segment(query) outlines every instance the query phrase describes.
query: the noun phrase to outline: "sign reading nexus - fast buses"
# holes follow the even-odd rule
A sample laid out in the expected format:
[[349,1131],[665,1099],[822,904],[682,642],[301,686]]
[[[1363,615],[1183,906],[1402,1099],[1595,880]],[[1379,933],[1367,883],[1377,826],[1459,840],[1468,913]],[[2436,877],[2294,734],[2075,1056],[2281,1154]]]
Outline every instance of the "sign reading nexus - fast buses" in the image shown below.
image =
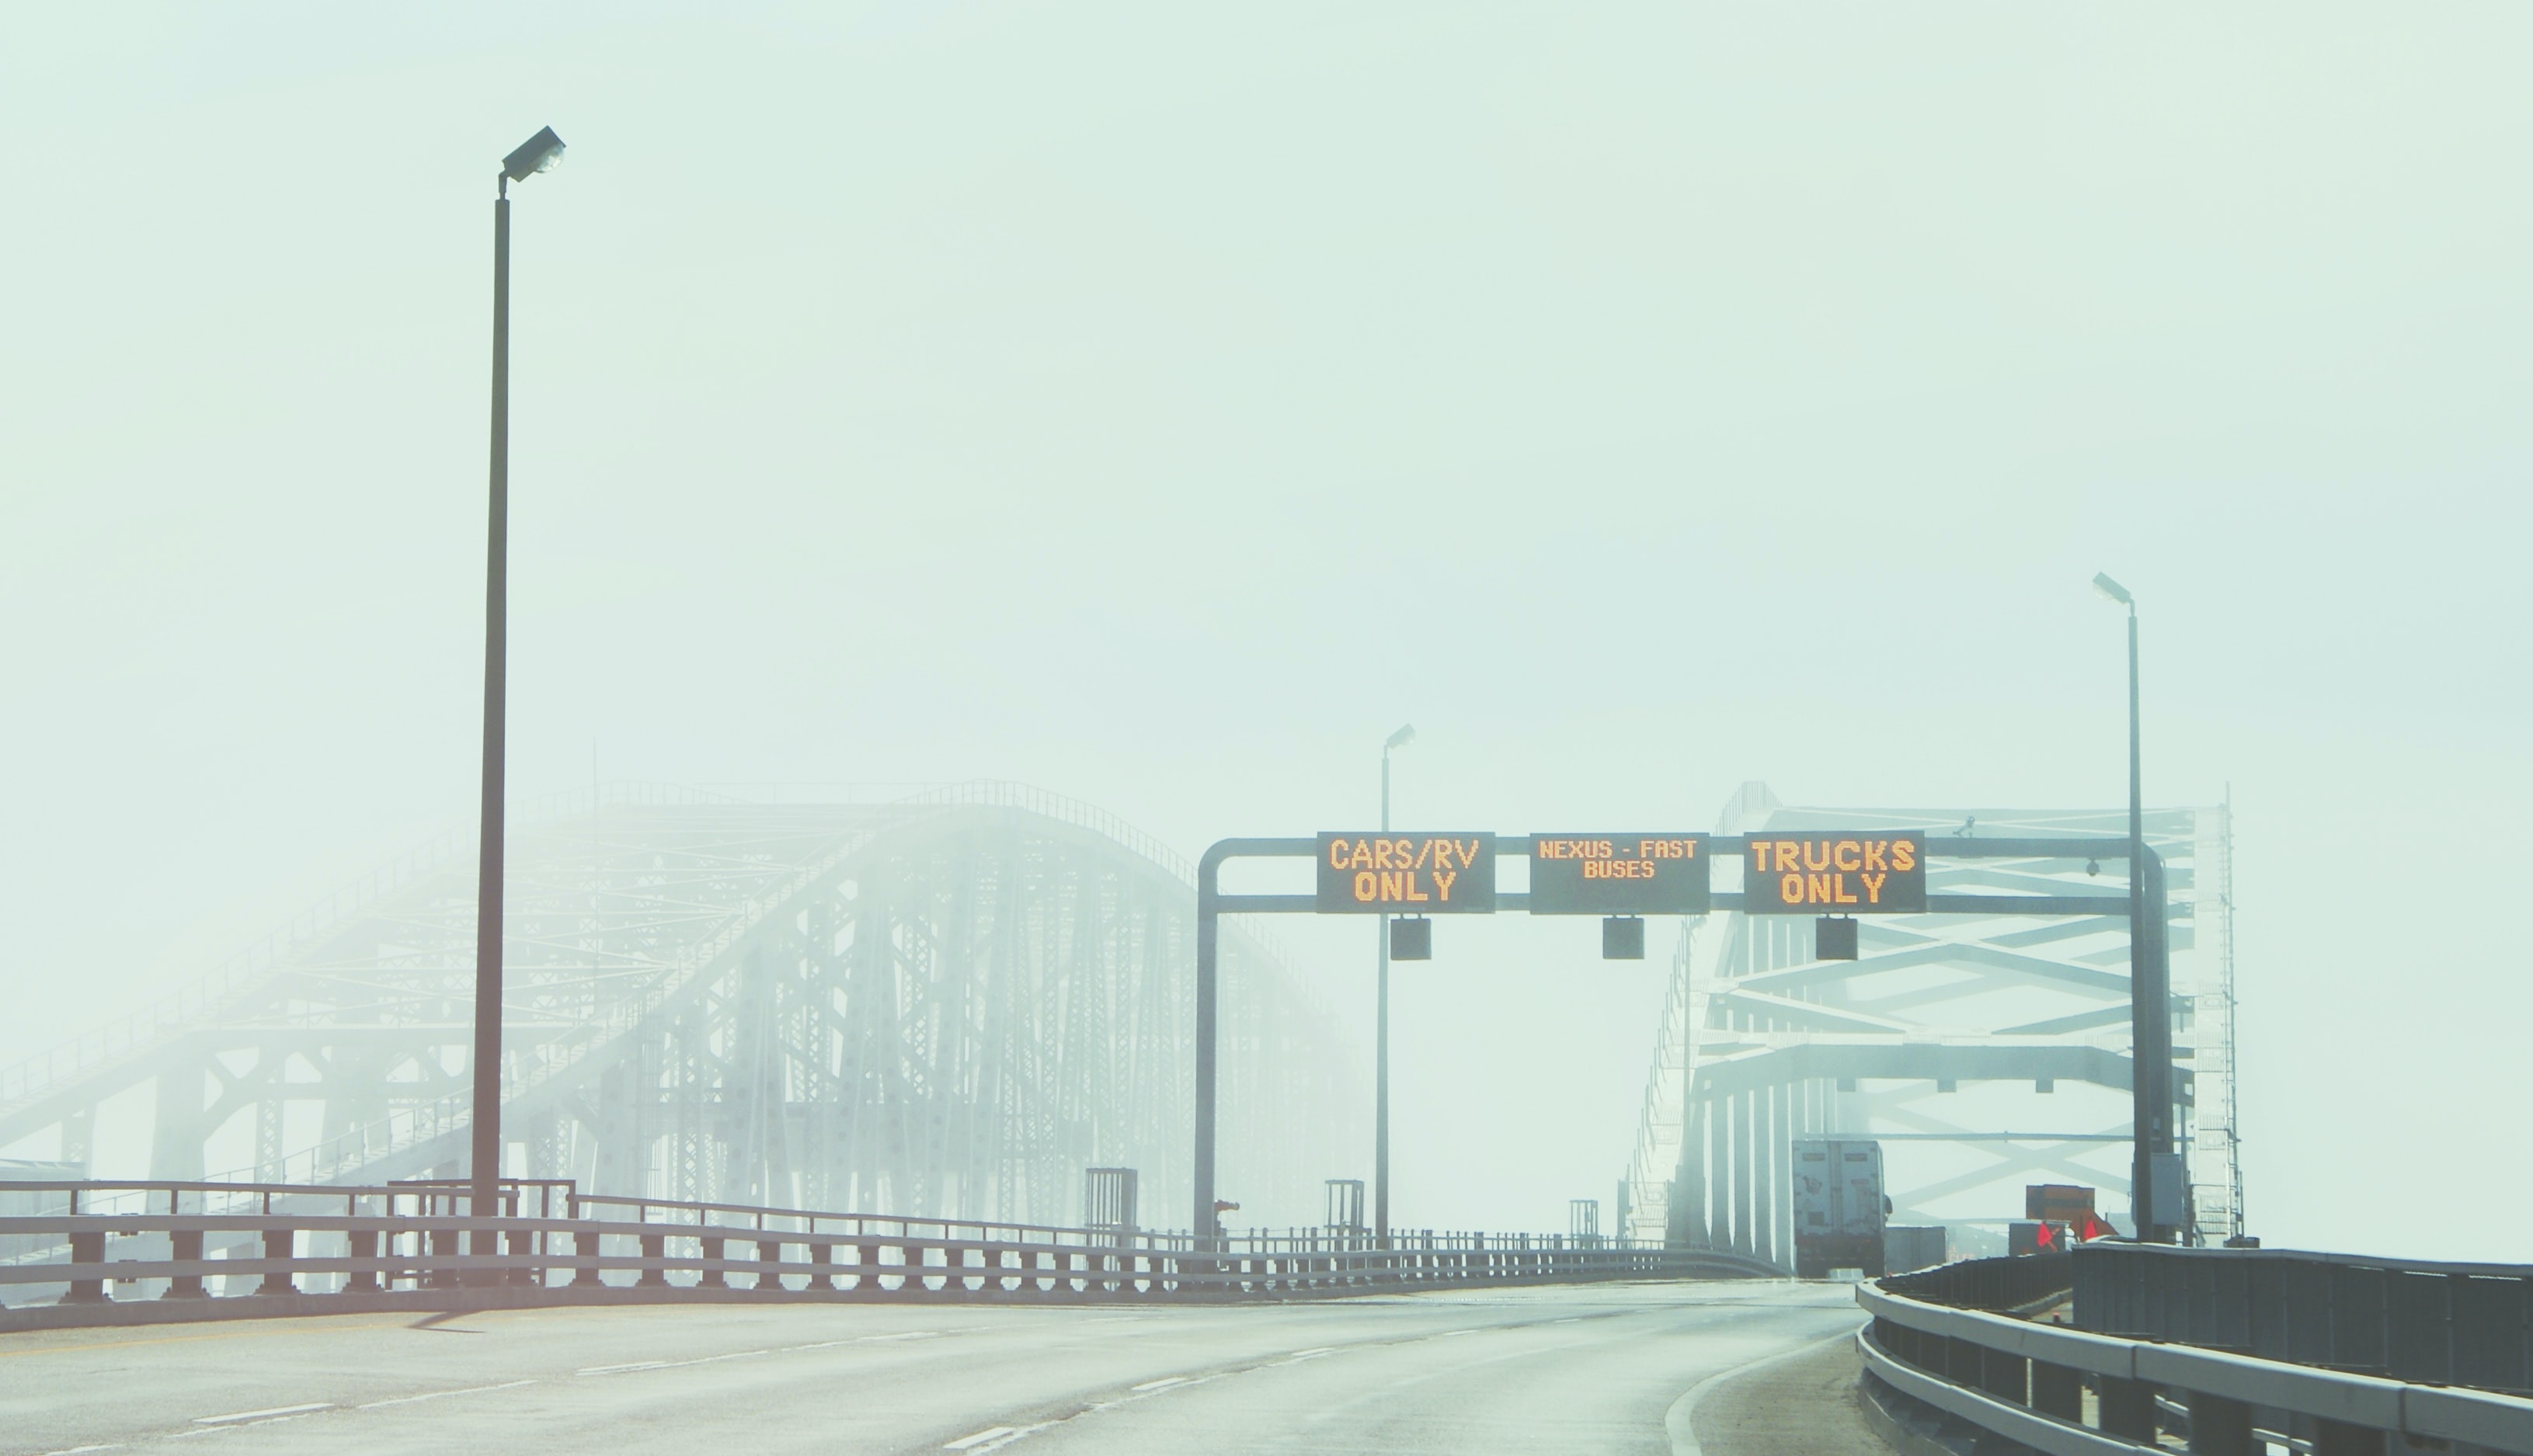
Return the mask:
[[1529,908],[1532,913],[1621,914],[1703,914],[1711,908],[1709,863],[1703,835],[1600,834],[1596,835],[1535,835],[1530,842],[1531,868]]
[[1380,912],[1417,915],[1459,912],[1493,912],[1496,908],[1496,846],[1494,834],[1323,834],[1317,837],[1318,864],[1316,909],[1320,912]]
[[1918,912],[1926,909],[1923,835],[1847,832],[1748,838],[1746,844],[1744,909],[1750,913],[1790,912],[1836,913]]

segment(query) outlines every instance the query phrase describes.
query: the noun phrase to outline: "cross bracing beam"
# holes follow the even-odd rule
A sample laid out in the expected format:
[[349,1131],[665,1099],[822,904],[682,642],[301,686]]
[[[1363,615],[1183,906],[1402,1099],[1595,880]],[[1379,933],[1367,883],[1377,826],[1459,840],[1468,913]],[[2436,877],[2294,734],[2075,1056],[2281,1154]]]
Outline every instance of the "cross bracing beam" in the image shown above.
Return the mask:
[[[504,1106],[511,1172],[575,1175],[602,1192],[879,1209],[931,1216],[1073,1219],[1085,1164],[1140,1166],[1150,1198],[1185,1185],[1192,890],[1185,864],[1096,810],[1012,786],[972,786],[892,803],[764,804],[621,788],[512,831],[507,879]],[[463,841],[438,863],[410,863],[207,993],[0,1076],[0,1149],[48,1147],[114,1094],[155,1083],[151,1169],[116,1170],[190,1177],[248,1161],[236,1130],[254,1122],[256,1171],[334,1182],[452,1172],[465,1155],[473,912]],[[1227,937],[1225,988],[1247,1029],[1224,1047],[1225,1118],[1244,1124],[1236,1182],[1249,1207],[1273,1216],[1279,1189],[1300,1193],[1351,1168],[1360,1097],[1335,1025],[1261,937]]]
[[[1885,1156],[1895,1204],[1905,1212],[1947,1198],[1957,1224],[2020,1217],[2023,1178],[2033,1174],[2125,1194],[2128,1177],[2081,1161],[2108,1136],[2090,1132],[2036,1140],[2000,1136],[1997,1128],[2101,1125],[2130,1086],[2126,812],[1794,808],[1753,784],[1736,795],[1715,830],[1722,837],[1910,829],[1927,833],[1928,904],[1954,912],[1863,918],[1856,961],[1816,960],[1809,917],[1742,914],[1738,895],[1717,894],[1717,912],[1691,921],[1680,939],[1626,1182],[1627,1233],[1783,1257],[1794,1236],[1786,1185],[1795,1137],[1893,1136]],[[2186,1150],[2194,1236],[2210,1243],[2240,1231],[2240,1184],[2233,1143],[2228,811],[2218,808],[2151,810],[2146,840],[2165,868],[2174,1029],[2184,1031],[2169,1080]],[[1912,1105],[1959,1086],[1971,1110],[1952,1121]],[[1973,1153],[1972,1168],[1919,1155],[1948,1145]]]

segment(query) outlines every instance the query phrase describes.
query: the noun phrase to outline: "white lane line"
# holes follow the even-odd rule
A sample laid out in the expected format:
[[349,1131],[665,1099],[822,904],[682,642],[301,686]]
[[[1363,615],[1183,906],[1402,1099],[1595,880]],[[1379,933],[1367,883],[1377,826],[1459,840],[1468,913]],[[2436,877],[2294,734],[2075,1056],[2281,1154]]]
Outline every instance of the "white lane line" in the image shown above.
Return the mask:
[[1702,1448],[1693,1431],[1693,1414],[1698,1404],[1718,1385],[1736,1376],[1801,1356],[1838,1342],[1856,1338],[1857,1330],[1850,1330],[1752,1360],[1707,1376],[1676,1400],[1665,1412],[1664,1424],[1674,1456],[1702,1456]]
[[454,1396],[510,1389],[537,1383],[531,1379],[522,1379],[514,1381],[476,1387],[438,1391],[381,1400],[354,1407],[359,1410],[371,1410]]
[[1560,1324],[1575,1322],[1579,1322],[1584,1316],[1569,1316],[1546,1321],[1550,1324]]
[[966,1451],[998,1438],[1018,1434],[1016,1427],[997,1426],[943,1444],[942,1450]]
[[1187,1383],[1189,1377],[1181,1376],[1171,1376],[1149,1381],[1131,1386],[1133,1392],[1149,1392],[1158,1390],[1179,1384]]
[[1309,1349],[1293,1352],[1290,1358],[1297,1359],[1314,1357],[1332,1353],[1340,1347],[1314,1347]]
[[663,1369],[668,1368],[669,1363],[660,1361],[643,1362],[579,1369],[575,1373],[581,1375],[596,1375]]
[[1473,1334],[1481,1332],[1479,1328],[1474,1327],[1445,1331],[1439,1334],[1434,1338],[1448,1338]]
[[332,1402],[314,1402],[296,1405],[199,1418],[194,1418],[194,1424],[200,1426],[213,1426],[306,1413],[332,1408]]
[[88,1456],[87,1454],[124,1449],[123,1445],[118,1443],[85,1445],[44,1453],[43,1456]]

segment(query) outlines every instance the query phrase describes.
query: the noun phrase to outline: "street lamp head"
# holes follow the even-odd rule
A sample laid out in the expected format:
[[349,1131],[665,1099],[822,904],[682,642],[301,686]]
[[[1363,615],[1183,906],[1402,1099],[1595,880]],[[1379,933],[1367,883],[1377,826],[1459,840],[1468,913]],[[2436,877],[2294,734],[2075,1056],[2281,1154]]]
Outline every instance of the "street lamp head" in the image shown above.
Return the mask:
[[2105,573],[2097,573],[2092,582],[2094,590],[2104,598],[2118,605],[2133,609],[2135,604],[2130,592]]
[[1402,747],[1413,741],[1416,735],[1416,730],[1412,725],[1403,725],[1385,739],[1384,751]]
[[560,160],[565,148],[562,142],[552,128],[547,127],[502,159],[502,176],[508,181],[523,181],[529,175],[552,170]]

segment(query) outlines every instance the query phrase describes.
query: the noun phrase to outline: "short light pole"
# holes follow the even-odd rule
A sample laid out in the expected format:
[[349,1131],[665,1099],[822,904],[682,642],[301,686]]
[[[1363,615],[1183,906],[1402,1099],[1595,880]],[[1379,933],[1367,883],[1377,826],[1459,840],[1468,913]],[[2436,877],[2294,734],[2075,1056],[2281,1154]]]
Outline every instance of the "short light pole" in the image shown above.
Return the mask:
[[2127,612],[2129,744],[2129,908],[2132,1019],[2133,1152],[2134,1218],[2139,1242],[2161,1242],[2153,1218],[2155,1169],[2164,1147],[2163,1069],[2156,1065],[2156,1051],[2166,1039],[2157,1033],[2170,1014],[2158,987],[2149,941],[2147,872],[2143,828],[2139,645],[2138,615],[2133,595],[2105,573],[2092,579],[2096,592]]
[[[1390,957],[1389,938],[1390,916],[1379,915],[1379,970],[1377,992],[1375,1237],[1379,1247],[1387,1247],[1389,1227],[1388,996]],[[1384,741],[1382,759],[1382,792],[1381,829],[1385,835],[1390,828],[1391,752],[1413,741],[1417,732],[1412,725],[1403,725]]]
[[[496,1215],[502,1143],[501,1126],[505,724],[509,245],[508,184],[555,167],[565,146],[548,127],[504,158],[497,185],[482,789],[480,816],[478,931],[471,1119],[470,1210],[478,1218]],[[478,1255],[499,1252],[494,1236],[488,1228],[476,1233]]]

